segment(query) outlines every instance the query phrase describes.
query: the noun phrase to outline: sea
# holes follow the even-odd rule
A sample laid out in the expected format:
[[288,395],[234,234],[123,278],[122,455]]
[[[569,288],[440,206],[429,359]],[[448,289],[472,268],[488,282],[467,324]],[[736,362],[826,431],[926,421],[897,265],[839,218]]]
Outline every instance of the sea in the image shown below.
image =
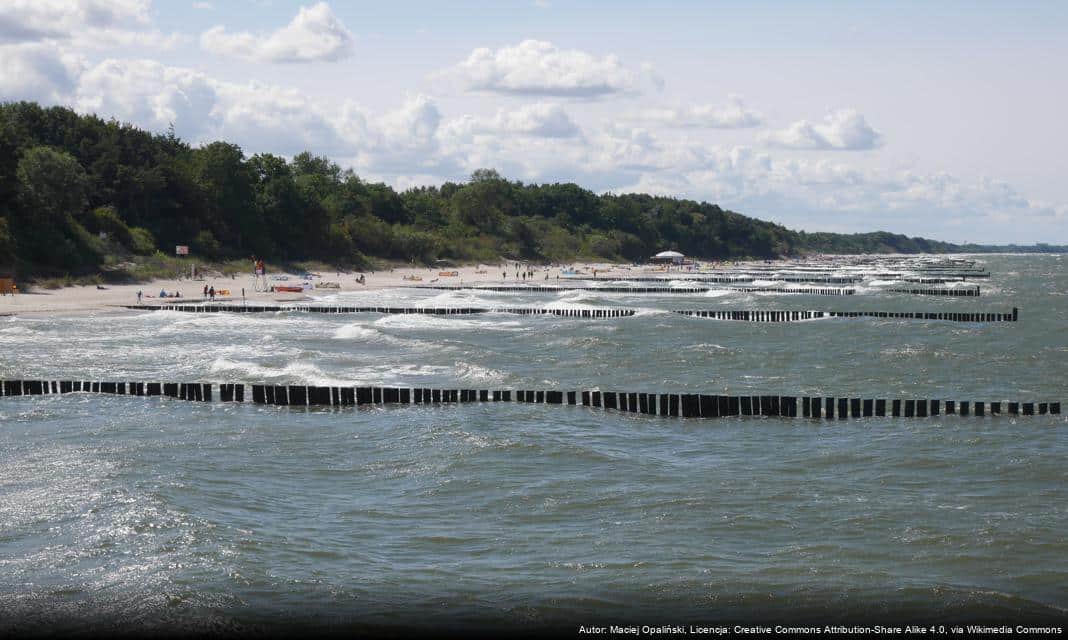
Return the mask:
[[[0,636],[127,632],[253,635],[308,628],[390,633],[451,630],[577,633],[599,625],[782,624],[1063,624],[1068,606],[1068,426],[1064,415],[848,419],[658,417],[578,406],[508,403],[355,407],[287,407],[94,394],[0,397]],[[0,317],[0,379],[106,380],[507,389],[536,389],[1052,402],[1068,400],[1068,255],[973,255],[990,274],[977,298],[888,293],[902,282],[870,276],[849,296],[817,296],[716,290],[691,296],[597,292],[600,281],[583,290],[545,293],[399,289],[313,296],[315,304],[639,309],[633,317],[595,319],[497,313],[467,316],[277,313],[248,314],[121,310],[105,313]],[[672,309],[951,311],[1010,313],[1019,308],[1019,322],[986,323],[858,318],[772,323],[722,321],[671,314]]]

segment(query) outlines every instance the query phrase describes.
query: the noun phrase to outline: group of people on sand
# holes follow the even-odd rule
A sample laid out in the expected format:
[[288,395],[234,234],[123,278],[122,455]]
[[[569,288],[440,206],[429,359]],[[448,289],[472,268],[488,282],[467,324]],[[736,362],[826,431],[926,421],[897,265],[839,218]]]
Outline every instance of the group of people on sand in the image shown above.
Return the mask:
[[206,283],[203,289],[203,294],[205,298],[214,301],[216,292],[213,285],[209,287]]
[[[520,270],[520,263],[516,261],[515,265],[516,271],[515,277],[518,281],[520,279],[524,281],[528,279],[528,278],[533,279],[535,273],[533,269],[529,268],[527,265],[523,265],[522,270]],[[507,280],[507,271],[502,271],[502,279]]]

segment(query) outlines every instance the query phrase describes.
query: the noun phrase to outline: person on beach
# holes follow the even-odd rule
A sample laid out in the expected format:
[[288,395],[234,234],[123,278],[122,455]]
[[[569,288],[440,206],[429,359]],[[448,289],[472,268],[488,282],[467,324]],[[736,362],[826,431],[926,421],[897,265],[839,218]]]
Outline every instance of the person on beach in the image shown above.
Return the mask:
[[143,292],[139,289],[137,293],[137,298],[138,304],[142,304],[142,298]]
[[215,290],[213,286],[209,289],[208,293],[211,301],[214,301],[215,297]]
[[209,285],[205,284],[203,289],[203,293],[204,297],[207,297],[208,295],[208,286]]

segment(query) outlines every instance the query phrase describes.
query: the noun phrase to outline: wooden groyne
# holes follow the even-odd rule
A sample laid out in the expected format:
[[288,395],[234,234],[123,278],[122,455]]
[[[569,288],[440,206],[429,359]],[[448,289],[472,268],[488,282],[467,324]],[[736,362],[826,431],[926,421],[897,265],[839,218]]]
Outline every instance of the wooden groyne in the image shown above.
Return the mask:
[[638,310],[617,308],[583,309],[568,308],[564,309],[519,307],[509,308],[443,307],[369,307],[312,305],[244,305],[213,304],[209,305],[122,305],[126,309],[158,311],[162,310],[192,313],[255,313],[300,312],[330,314],[376,313],[390,315],[434,315],[438,316],[501,313],[524,315],[548,315],[564,317],[601,319],[633,316]]
[[897,312],[875,311],[802,311],[752,310],[674,310],[676,314],[721,320],[728,320],[754,322],[792,322],[826,318],[869,318],[934,320],[964,322],[1018,322],[1018,308],[1014,307],[1011,313],[975,312]]
[[667,294],[685,295],[702,294],[711,291],[729,291],[755,293],[805,294],[810,295],[854,295],[856,290],[847,288],[790,288],[752,287],[721,287],[717,288],[701,287],[627,287],[623,286],[581,287],[501,285],[488,286],[478,285],[418,285],[411,288],[442,290],[465,290],[522,293],[549,293],[579,291],[595,293]]
[[962,297],[980,297],[980,291],[979,286],[963,288],[888,288],[883,290],[891,293],[904,293],[918,295],[953,296]]
[[945,284],[964,281],[964,278],[901,278],[902,281],[910,283],[921,284]]
[[[575,309],[444,307],[359,307],[303,305],[125,305],[127,309],[156,311],[165,310],[193,313],[260,313],[299,312],[333,314],[375,313],[389,315],[433,315],[438,316],[501,313],[523,315],[548,315],[560,317],[600,319],[635,316],[640,310],[627,308]],[[796,310],[670,310],[675,314],[712,319],[754,322],[789,322],[828,318],[870,318],[935,320],[965,322],[1014,322],[1018,320],[1018,308],[1014,307],[1011,313],[991,312],[917,312]]]
[[569,280],[640,282],[657,282],[666,283],[672,281],[698,282],[728,284],[738,284],[751,283],[757,279],[775,282],[808,283],[815,284],[852,284],[863,281],[864,277],[854,276],[816,276],[794,275],[775,276],[767,275],[754,276],[742,275],[733,276],[729,275],[716,276],[695,274],[680,273],[661,276],[645,276],[623,277],[607,276],[601,279],[591,277],[573,276],[568,277]]
[[381,387],[367,386],[353,387],[224,383],[9,380],[0,381],[0,395],[6,397],[82,393],[170,398],[196,402],[252,403],[260,405],[338,407],[389,405],[484,403],[509,402],[581,406],[621,412],[684,418],[755,417],[834,419],[878,417],[926,418],[944,415],[977,416],[1057,415],[1061,413],[1061,402],[973,401],[930,399],[887,399],[811,396],[749,395],[740,396],[696,394],[626,392],[598,390],[538,390]]

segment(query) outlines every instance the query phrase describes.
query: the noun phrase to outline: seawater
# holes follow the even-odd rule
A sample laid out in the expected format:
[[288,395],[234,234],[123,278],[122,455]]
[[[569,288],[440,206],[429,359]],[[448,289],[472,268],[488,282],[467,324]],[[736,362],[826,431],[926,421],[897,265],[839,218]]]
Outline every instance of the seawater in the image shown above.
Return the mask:
[[[0,633],[100,629],[260,631],[301,620],[374,629],[509,626],[524,629],[629,621],[658,625],[721,621],[945,620],[1061,620],[1068,605],[1068,430],[1064,416],[847,420],[659,418],[564,406],[497,404],[330,409],[301,409],[78,394],[0,399]],[[999,400],[1064,401],[1068,354],[1068,258],[1061,256],[981,256],[992,275],[978,299],[887,294],[888,282],[867,283],[852,297],[724,293],[664,297],[587,291],[545,294],[397,290],[328,296],[322,302],[424,306],[620,306],[643,309],[636,317],[602,320],[496,314],[458,317],[300,314],[191,314],[134,311],[89,315],[0,318],[0,378],[557,389]],[[983,324],[859,319],[778,324],[738,323],[677,316],[668,309],[850,309],[1007,312],[1019,306],[1020,322]]]

